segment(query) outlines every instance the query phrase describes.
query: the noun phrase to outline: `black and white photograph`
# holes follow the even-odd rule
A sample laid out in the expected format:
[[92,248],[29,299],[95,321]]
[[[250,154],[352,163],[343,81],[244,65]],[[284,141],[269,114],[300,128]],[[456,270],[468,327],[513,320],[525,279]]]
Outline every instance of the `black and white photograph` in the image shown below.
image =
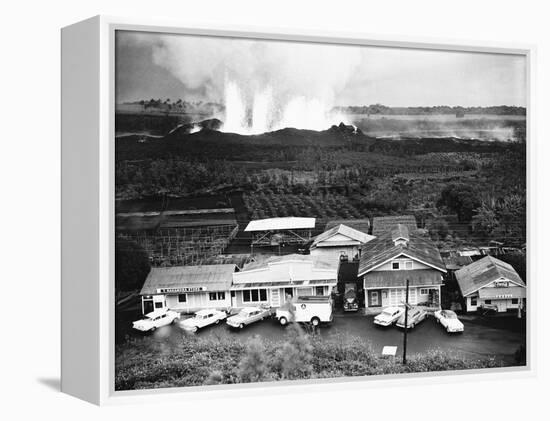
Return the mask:
[[386,376],[527,367],[528,350],[527,201],[528,62],[525,55],[467,50],[298,41],[116,30],[114,54],[114,142],[115,280],[114,391],[326,379],[378,378]]

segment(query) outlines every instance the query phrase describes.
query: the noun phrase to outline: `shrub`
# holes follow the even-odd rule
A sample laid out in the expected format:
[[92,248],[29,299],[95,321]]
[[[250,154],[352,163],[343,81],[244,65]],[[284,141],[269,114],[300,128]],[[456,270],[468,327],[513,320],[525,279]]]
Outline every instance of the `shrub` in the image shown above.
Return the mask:
[[[407,365],[402,365],[399,359],[383,358],[371,348],[370,344],[360,338],[343,335],[330,340],[322,338],[313,331],[307,333],[295,323],[288,326],[288,334],[284,341],[271,341],[256,337],[244,344],[232,338],[204,338],[186,335],[180,342],[171,343],[132,339],[116,347],[115,376],[115,390],[121,390],[213,384],[224,384],[294,379],[331,378],[335,377],[487,368],[503,366],[502,362],[493,358],[470,359],[439,350],[431,350],[424,353],[411,355]],[[524,361],[525,349],[516,354],[517,361]]]

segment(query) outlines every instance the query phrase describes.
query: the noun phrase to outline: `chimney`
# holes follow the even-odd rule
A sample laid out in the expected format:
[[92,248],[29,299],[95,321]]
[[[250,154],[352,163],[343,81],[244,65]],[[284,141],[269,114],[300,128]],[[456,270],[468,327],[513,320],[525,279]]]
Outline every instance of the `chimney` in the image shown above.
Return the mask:
[[395,228],[391,231],[392,236],[392,240],[395,246],[403,246],[407,247],[409,242],[409,232],[408,227],[402,224],[397,224]]

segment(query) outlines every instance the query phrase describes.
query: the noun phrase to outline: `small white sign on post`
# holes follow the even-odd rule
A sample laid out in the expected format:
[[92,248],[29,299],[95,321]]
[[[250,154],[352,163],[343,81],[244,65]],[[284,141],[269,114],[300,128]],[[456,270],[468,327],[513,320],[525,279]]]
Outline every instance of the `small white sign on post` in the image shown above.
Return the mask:
[[390,356],[394,357],[396,354],[397,350],[397,346],[384,346],[382,351],[382,355],[385,356]]

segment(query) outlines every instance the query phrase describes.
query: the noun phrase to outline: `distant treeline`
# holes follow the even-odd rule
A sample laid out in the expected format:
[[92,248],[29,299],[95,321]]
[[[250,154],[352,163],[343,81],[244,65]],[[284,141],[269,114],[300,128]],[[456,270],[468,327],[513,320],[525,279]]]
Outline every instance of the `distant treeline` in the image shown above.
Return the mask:
[[526,107],[508,106],[503,105],[499,106],[481,107],[441,106],[419,107],[390,107],[380,104],[374,104],[366,106],[345,106],[335,107],[334,111],[340,112],[346,114],[372,114],[395,115],[421,115],[452,114],[459,115],[468,114],[506,115],[526,115]]

